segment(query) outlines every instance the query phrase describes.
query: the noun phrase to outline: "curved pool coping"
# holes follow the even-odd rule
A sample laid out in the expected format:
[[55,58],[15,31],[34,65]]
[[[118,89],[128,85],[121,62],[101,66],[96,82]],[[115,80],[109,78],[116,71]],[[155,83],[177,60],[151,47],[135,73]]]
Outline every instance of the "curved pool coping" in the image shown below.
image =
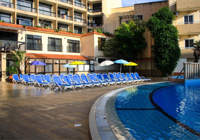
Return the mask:
[[[120,140],[135,139],[124,126],[118,117],[118,116],[115,110],[115,99],[117,98],[109,98],[118,93],[119,93],[124,90],[129,88],[147,85],[159,83],[166,83],[167,81],[164,82],[159,82],[149,83],[134,85],[126,87],[111,91],[103,95],[96,100],[92,107],[90,111],[89,118],[89,123],[91,138],[94,140],[102,140],[100,139],[107,140]],[[110,102],[108,108],[108,101]]]

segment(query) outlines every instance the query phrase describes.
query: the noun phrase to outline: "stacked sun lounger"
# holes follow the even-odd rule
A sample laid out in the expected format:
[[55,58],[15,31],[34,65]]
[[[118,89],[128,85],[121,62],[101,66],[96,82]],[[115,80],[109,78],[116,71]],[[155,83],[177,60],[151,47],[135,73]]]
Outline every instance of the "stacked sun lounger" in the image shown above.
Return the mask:
[[89,88],[97,86],[98,87],[113,85],[121,84],[125,84],[138,82],[151,81],[151,79],[150,78],[146,78],[142,76],[138,76],[140,75],[137,73],[125,73],[127,74],[121,73],[102,73],[104,74],[98,73],[89,73],[88,75],[84,74],[78,75],[80,74],[71,75],[73,74],[63,75],[64,74],[57,76],[59,75],[52,75],[52,76],[49,74],[44,75],[42,74],[37,75],[33,74],[28,74],[24,75],[20,74],[21,75],[14,74],[13,77],[13,82],[17,84],[20,83],[27,85],[32,85],[40,87],[50,87],[53,89],[57,88],[56,87],[61,90],[73,89],[80,88],[84,88],[89,87]]

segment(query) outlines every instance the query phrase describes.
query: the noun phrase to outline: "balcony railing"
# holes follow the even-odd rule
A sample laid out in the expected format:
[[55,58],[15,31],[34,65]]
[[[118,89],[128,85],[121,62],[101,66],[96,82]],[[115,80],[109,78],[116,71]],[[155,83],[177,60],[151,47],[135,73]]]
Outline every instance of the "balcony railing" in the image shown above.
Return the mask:
[[80,47],[68,46],[67,48],[67,52],[78,53],[80,53]]
[[17,9],[30,12],[37,13],[37,8],[33,8],[21,5],[17,5]]
[[86,7],[86,5],[80,3],[74,2],[74,5],[85,9]]
[[88,12],[92,13],[101,12],[102,12],[102,9],[100,8],[98,9],[88,9]]
[[39,9],[39,14],[41,14],[49,16],[55,17],[56,13],[55,12],[51,12],[40,10]]
[[42,44],[34,43],[27,43],[27,50],[42,50]]
[[51,51],[62,52],[62,45],[54,45],[48,44],[48,51]]
[[72,0],[58,0],[65,3],[72,4],[73,3]]
[[74,17],[74,21],[86,24],[86,20],[84,19],[82,19]]
[[12,41],[8,40],[0,40],[0,51],[4,51],[5,52],[10,51],[14,51],[18,50],[25,51],[26,49],[26,47],[25,42]]
[[88,22],[88,26],[93,27],[102,26],[102,24],[98,23],[92,23]]
[[177,23],[177,25],[186,24],[191,24],[200,23],[200,21],[195,21],[191,22],[181,22]]
[[4,7],[14,8],[14,6],[15,8],[14,3],[7,2],[2,0],[0,0],[0,6],[6,6]]
[[62,14],[58,14],[58,18],[60,18],[68,20],[73,20],[72,16],[70,16]]

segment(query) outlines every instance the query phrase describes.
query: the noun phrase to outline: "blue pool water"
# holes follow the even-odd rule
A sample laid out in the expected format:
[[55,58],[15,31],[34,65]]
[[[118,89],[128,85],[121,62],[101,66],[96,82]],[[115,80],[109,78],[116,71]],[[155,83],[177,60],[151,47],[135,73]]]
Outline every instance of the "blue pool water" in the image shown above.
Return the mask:
[[[190,132],[164,115],[164,114],[153,105],[149,98],[150,93],[157,89],[153,94],[153,98],[154,102],[170,115],[186,125],[199,132],[198,124],[200,127],[200,121],[198,120],[200,117],[200,102],[198,91],[200,86],[193,86],[175,85],[171,83],[160,83],[162,84],[157,84],[141,86],[128,89],[117,95],[117,98],[115,104],[116,111],[120,119],[128,131],[137,139],[145,139],[149,140],[160,139],[196,139],[194,140],[200,139],[198,136]],[[169,87],[160,88],[164,86],[168,86]]]

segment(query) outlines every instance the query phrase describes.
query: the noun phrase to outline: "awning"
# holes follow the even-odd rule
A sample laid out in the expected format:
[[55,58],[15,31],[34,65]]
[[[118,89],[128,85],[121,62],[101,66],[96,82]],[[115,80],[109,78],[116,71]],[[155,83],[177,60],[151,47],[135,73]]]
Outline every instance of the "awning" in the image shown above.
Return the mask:
[[0,25],[0,28],[4,29],[15,30],[21,30],[25,31],[27,29],[23,28],[19,28],[15,27],[7,26]]
[[26,56],[30,56],[30,58],[43,59],[62,59],[66,60],[64,59],[69,60],[92,60],[94,59],[87,58],[81,55],[65,55],[51,54],[46,54],[32,53],[26,53]]

